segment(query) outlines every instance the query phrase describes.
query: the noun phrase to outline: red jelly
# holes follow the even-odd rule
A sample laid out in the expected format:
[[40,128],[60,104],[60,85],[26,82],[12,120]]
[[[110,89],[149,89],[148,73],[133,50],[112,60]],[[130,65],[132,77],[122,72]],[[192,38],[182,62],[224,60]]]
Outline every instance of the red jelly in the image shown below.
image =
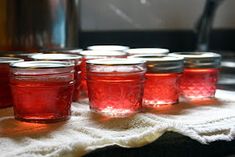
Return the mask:
[[12,91],[15,117],[18,120],[26,121],[31,122],[41,122],[45,123],[50,122],[54,122],[69,119],[71,111],[70,110],[71,106],[74,83],[74,65],[70,63],[66,62],[44,61],[30,61],[28,62],[23,62],[15,63],[11,65],[11,75],[10,82]]
[[80,68],[81,60],[82,57],[76,54],[66,54],[52,53],[50,54],[40,54],[32,55],[31,58],[35,60],[42,60],[59,61],[67,61],[72,62],[75,66],[74,65],[75,71],[75,86],[74,90],[73,99],[75,101],[79,101],[80,90],[81,86],[81,72]]
[[179,79],[183,70],[183,58],[175,57],[163,56],[161,57],[157,55],[145,54],[147,55],[135,55],[130,57],[140,58],[145,61],[146,61],[147,68],[146,79],[144,90],[143,104],[145,107],[149,107],[153,108],[158,107],[162,105],[167,105],[174,104],[178,102],[179,94]]
[[81,66],[81,93],[80,98],[86,98],[88,97],[87,90],[86,73],[86,62],[87,60],[107,58],[126,58],[127,56],[128,55],[124,52],[114,51],[94,51],[89,50],[85,51],[82,51],[80,54],[83,56]]
[[216,89],[216,85],[218,77],[219,70],[218,70],[220,63],[221,57],[219,54],[207,52],[179,52],[175,53],[170,54],[176,56],[181,56],[185,58],[185,69],[181,79],[180,82],[181,95],[185,98],[188,99],[198,99],[213,98],[215,95]]
[[0,108],[8,107],[12,106],[12,99],[10,87],[9,82],[9,75],[10,69],[9,64],[16,62],[23,61],[23,59],[16,58],[4,57],[0,57]]
[[91,110],[110,116],[117,117],[127,116],[131,114],[135,113],[141,109],[143,92],[144,83],[144,79],[145,69],[144,62],[139,60],[125,59],[101,59],[97,60],[91,60],[87,61],[87,80],[89,99],[90,106]]

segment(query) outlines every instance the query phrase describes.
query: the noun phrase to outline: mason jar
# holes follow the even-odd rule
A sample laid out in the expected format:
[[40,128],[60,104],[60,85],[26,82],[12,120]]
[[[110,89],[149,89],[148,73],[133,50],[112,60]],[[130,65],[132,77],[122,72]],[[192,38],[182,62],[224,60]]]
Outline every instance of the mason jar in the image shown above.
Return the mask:
[[146,63],[147,71],[145,75],[146,79],[144,90],[143,104],[145,107],[156,108],[154,107],[159,107],[163,105],[169,105],[178,103],[179,95],[179,80],[182,74],[183,70],[183,58],[181,57],[160,56],[156,55],[147,54],[143,55],[138,55],[130,56],[130,58],[139,58],[145,61],[146,61]]
[[32,122],[40,122],[44,123],[53,122],[69,119],[71,112],[70,108],[71,108],[72,97],[74,85],[74,64],[66,62],[46,61],[28,61],[26,62],[20,62],[11,64],[11,72],[10,81],[13,99],[14,115],[17,120]]
[[145,80],[144,75],[146,71],[144,61],[135,59],[97,59],[95,60],[91,60],[87,61],[87,78],[88,92],[90,108],[91,110],[108,116],[115,117],[123,117],[128,116],[137,112],[141,109],[142,105],[142,100],[144,85]]
[[218,78],[221,56],[218,54],[210,52],[177,52],[169,54],[172,56],[179,56],[184,57],[184,66],[185,66],[183,74],[180,80],[180,86],[182,98],[183,97],[187,99],[202,99],[213,98],[215,95],[216,90],[216,86]]

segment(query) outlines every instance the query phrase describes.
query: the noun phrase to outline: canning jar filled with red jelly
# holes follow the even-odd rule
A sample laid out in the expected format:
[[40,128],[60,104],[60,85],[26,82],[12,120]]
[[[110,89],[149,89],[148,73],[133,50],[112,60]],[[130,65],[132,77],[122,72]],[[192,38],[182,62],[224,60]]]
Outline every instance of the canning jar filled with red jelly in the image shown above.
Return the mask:
[[130,56],[133,58],[139,58],[145,61],[146,61],[147,71],[145,75],[146,79],[144,90],[143,105],[146,107],[152,108],[159,107],[162,105],[169,105],[177,103],[179,98],[179,80],[183,71],[183,58],[181,57],[160,56],[156,55],[150,55],[145,54],[147,55],[140,55]]
[[90,109],[101,114],[113,117],[125,117],[137,112],[141,109],[144,84],[145,79],[144,75],[146,71],[144,61],[136,59],[98,59],[96,60],[91,60],[87,61],[87,80],[88,90]]
[[90,50],[87,50],[80,52],[80,55],[82,55],[81,72],[81,88],[80,97],[81,99],[88,98],[87,90],[86,75],[86,61],[89,60],[96,59],[113,58],[125,58],[127,57],[127,53],[125,52],[117,51],[99,50],[93,50],[95,51]]
[[24,60],[19,58],[5,57],[0,57],[0,108],[3,108],[12,106],[12,99],[10,87],[9,83],[9,79],[10,67],[9,65],[12,63],[23,61]]
[[32,122],[37,122],[46,123],[59,121],[69,119],[71,112],[71,107],[72,97],[74,85],[74,64],[67,62],[45,61],[29,61],[25,62],[22,62],[11,64],[11,74],[10,81],[13,98],[14,115],[17,120]]
[[220,66],[221,56],[218,54],[210,52],[176,52],[169,55],[175,56],[179,56],[184,57],[184,65],[185,67],[184,72],[180,81],[180,86],[182,98],[183,97],[187,99],[203,99],[212,98],[215,96],[217,80],[218,80],[219,66]]
[[73,101],[74,101],[78,102],[79,100],[80,91],[81,85],[81,73],[80,66],[82,57],[80,55],[74,54],[68,54],[52,53],[48,54],[44,53],[45,54],[40,54],[32,55],[31,58],[35,60],[39,60],[58,61],[66,61],[70,62],[74,64],[75,72],[75,84],[73,97]]

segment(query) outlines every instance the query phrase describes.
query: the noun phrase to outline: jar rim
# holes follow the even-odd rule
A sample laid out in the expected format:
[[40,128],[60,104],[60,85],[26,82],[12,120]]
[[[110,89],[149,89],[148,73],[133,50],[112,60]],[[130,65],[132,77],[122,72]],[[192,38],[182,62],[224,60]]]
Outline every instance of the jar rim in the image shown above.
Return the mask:
[[168,55],[171,56],[179,56],[184,57],[184,66],[187,68],[218,68],[220,66],[221,56],[222,55],[212,52],[175,52]]
[[87,49],[90,50],[105,50],[120,51],[124,51],[129,49],[129,47],[128,46],[118,45],[90,45],[92,46],[88,46]]
[[132,48],[134,49],[129,49],[125,51],[129,54],[168,54],[170,52],[169,49],[163,48]]
[[26,61],[22,62],[18,62],[10,64],[10,67],[13,68],[30,69],[43,69],[60,68],[64,68],[71,67],[75,66],[73,64],[69,62],[53,61]]
[[196,58],[194,59],[207,58],[220,58],[221,56],[222,55],[212,52],[204,52],[197,51],[193,52],[175,52],[168,54],[171,56],[180,56],[185,58],[186,59],[192,59]]
[[112,59],[99,59],[89,60],[85,62],[88,64],[100,65],[111,66],[126,65],[133,65],[144,64],[145,62],[145,61],[140,59],[134,58],[116,58]]
[[120,51],[106,50],[101,51],[103,50],[85,50],[79,53],[81,54],[81,55],[86,57],[99,56],[97,57],[101,56],[105,56],[103,57],[108,56],[106,57],[112,56],[110,57],[115,56],[127,56],[127,53],[125,52]]
[[184,60],[184,58],[179,56],[180,57],[176,56],[169,56],[161,54],[157,55],[158,54],[142,54],[140,55],[135,55],[127,57],[129,58],[137,58],[142,59],[147,62],[147,61],[156,62],[160,62],[175,61],[180,61]]
[[47,53],[44,53],[40,54],[36,54],[29,57],[36,60],[48,60],[52,61],[55,60],[53,61],[60,60],[74,60],[81,59],[82,57],[76,54],[65,54],[61,53],[55,54],[51,53],[53,54]]
[[0,62],[2,65],[2,63],[7,64],[19,62],[25,61],[24,60],[20,58],[10,57],[0,57]]

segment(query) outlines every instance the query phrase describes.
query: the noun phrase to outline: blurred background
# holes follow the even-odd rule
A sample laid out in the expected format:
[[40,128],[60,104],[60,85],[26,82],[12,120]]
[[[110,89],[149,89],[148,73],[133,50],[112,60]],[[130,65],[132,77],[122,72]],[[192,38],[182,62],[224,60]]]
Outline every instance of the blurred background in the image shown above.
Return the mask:
[[219,53],[223,56],[222,69],[222,83],[235,88],[235,82],[234,75],[229,74],[235,74],[235,21],[234,17],[235,13],[235,0],[124,0],[98,0],[100,1],[89,0],[0,0],[0,50],[22,50],[30,52],[36,52],[41,49],[50,49],[79,48],[86,49],[87,46],[98,44],[116,44],[130,46],[131,48],[140,47],[152,47],[167,48],[171,51],[213,51]]

